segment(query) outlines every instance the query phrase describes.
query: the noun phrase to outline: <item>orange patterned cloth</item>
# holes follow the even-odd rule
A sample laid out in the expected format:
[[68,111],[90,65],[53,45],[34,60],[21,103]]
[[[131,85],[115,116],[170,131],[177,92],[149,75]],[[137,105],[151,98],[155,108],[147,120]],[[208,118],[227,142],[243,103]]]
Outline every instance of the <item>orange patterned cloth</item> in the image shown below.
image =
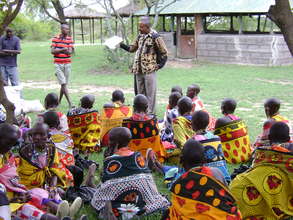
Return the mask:
[[242,220],[241,215],[237,207],[236,201],[227,188],[220,182],[212,176],[212,172],[209,167],[198,167],[192,169],[185,173],[175,181],[171,188],[172,198],[172,206],[168,209],[168,214],[165,218],[165,220],[188,220],[192,219],[201,220]]
[[249,138],[247,126],[243,120],[239,119],[240,120],[235,120],[226,125],[222,127],[217,128],[214,133],[216,135],[220,137],[221,139],[224,156],[227,162],[230,163],[235,164],[240,163],[247,162],[250,158],[252,151]]
[[100,116],[98,112],[96,110],[92,112],[76,115],[74,115],[68,116],[68,120],[69,128],[72,138],[74,142],[74,146],[80,150],[84,152],[87,151],[91,152],[95,152],[97,149],[100,141],[101,125]]
[[129,128],[132,134],[132,139],[130,143],[129,142],[129,146],[131,150],[140,152],[144,157],[146,156],[146,152],[148,148],[152,148],[155,153],[160,161],[161,162],[165,161],[166,155],[166,151],[161,141],[159,133],[158,123],[156,117],[153,117],[152,119],[145,121],[137,121],[130,119],[125,119],[123,122],[123,127],[125,127]]
[[123,119],[125,119],[131,116],[132,114],[132,109],[130,106],[126,106],[122,105],[123,106],[112,107],[108,107],[103,109],[103,111],[101,115],[101,146],[105,147],[108,146],[109,142],[108,137],[108,132],[113,128],[122,126]]

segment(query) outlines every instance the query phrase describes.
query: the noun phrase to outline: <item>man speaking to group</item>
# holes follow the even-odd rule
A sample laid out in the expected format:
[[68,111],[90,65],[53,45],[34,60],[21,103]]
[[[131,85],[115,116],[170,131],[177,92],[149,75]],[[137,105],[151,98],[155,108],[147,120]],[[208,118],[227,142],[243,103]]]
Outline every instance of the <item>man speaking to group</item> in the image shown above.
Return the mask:
[[163,40],[157,32],[151,28],[150,18],[145,16],[140,19],[139,25],[139,29],[140,33],[137,38],[133,44],[129,46],[122,43],[120,45],[121,48],[129,52],[136,52],[132,69],[132,73],[136,74],[135,75],[136,85],[136,90],[138,94],[142,94],[147,97],[149,102],[149,106],[148,113],[153,114],[155,113],[156,95],[157,88],[157,84],[156,71],[160,69],[164,66],[167,61],[167,50],[165,44]]

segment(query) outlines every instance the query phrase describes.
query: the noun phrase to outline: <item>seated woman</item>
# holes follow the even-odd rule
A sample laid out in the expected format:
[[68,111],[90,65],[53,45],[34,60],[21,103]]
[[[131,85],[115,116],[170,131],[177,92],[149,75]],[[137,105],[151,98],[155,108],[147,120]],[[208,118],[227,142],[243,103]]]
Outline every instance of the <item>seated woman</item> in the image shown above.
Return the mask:
[[246,126],[245,122],[238,117],[233,114],[236,108],[237,104],[235,100],[230,98],[227,98],[222,101],[221,106],[221,110],[224,117],[217,119],[216,123],[215,128],[214,134],[220,137],[221,139],[224,155],[228,163],[234,163],[232,164],[247,162],[250,158],[252,149],[251,149],[247,126]]
[[192,115],[191,117],[192,105],[192,101],[189,97],[183,96],[185,97],[180,98],[178,102],[178,109],[180,116],[179,116],[173,121],[174,137],[174,141],[176,145],[179,150],[178,154],[180,154],[180,150],[188,139],[195,133],[192,129],[191,122]]
[[161,133],[161,137],[162,141],[167,141],[171,143],[173,143],[174,139],[173,126],[173,122],[179,115],[178,108],[177,104],[179,99],[181,98],[181,94],[178,92],[173,92],[169,97],[169,107],[165,113],[163,124],[163,127]]
[[123,91],[119,90],[115,90],[112,94],[112,96],[111,103],[108,103],[103,106],[104,108],[115,107],[120,107],[124,105],[125,99]]
[[293,215],[293,168],[293,159],[292,145],[288,141],[290,140],[288,124],[281,122],[277,122],[272,125],[268,136],[270,145],[259,147],[255,150],[253,163],[250,169],[234,178],[230,185],[231,192],[235,197],[238,202],[240,210],[243,216],[243,219],[286,219]]
[[[57,109],[59,105],[59,99],[57,94],[55,93],[50,93],[45,97],[44,104],[46,111],[56,111],[58,115],[60,122],[60,129],[63,131],[68,132],[69,130],[68,125],[67,116],[61,112]],[[42,114],[38,116],[41,120],[42,122]]]
[[210,113],[206,110],[202,101],[198,95],[200,92],[200,87],[196,84],[191,84],[187,89],[187,91],[186,96],[187,96],[192,99],[192,111],[190,112],[194,113],[194,112],[202,110],[207,112],[209,114],[210,120],[209,124],[207,129],[210,130],[214,130],[216,119],[217,118],[212,117]]
[[[18,182],[19,177],[16,171],[15,159],[14,155],[10,152],[11,147],[16,144],[18,137],[18,132],[16,128],[8,124],[2,124],[0,127],[0,152],[3,156],[0,160],[0,176],[1,190],[7,194],[9,201],[11,210],[13,214],[23,219],[57,220],[68,215],[73,217],[81,206],[80,199],[76,200],[73,206],[69,207],[68,201],[62,201],[59,197],[55,195],[53,190],[49,189],[49,191],[39,188],[34,188],[29,190],[23,185]],[[48,209],[49,207],[52,213],[56,214],[56,216],[49,213],[44,210]]]
[[275,122],[279,122],[280,121],[286,123],[290,128],[290,122],[284,117],[280,115],[279,110],[281,105],[280,100],[279,100],[275,98],[270,98],[265,101],[264,106],[265,112],[267,119],[264,123],[263,125],[263,129],[262,133],[258,136],[255,143],[254,142],[254,147],[257,147],[269,144],[268,135],[271,127]]
[[68,187],[65,172],[59,168],[59,163],[60,163],[57,150],[54,144],[50,141],[49,136],[49,128],[46,124],[38,122],[30,131],[31,137],[31,143],[25,145],[21,147],[19,152],[20,156],[20,163],[17,169],[17,171],[20,177],[20,183],[25,185],[28,189],[37,188],[35,187],[42,188],[46,187],[56,188],[57,185],[63,188]]
[[[122,219],[129,219],[135,216],[147,215],[159,210],[166,208],[169,204],[166,198],[160,195],[157,189],[149,169],[147,167],[144,159],[139,152],[133,152],[128,146],[131,139],[131,134],[128,128],[117,127],[112,129],[109,134],[110,142],[109,154],[104,161],[104,167],[102,175],[102,183],[98,186],[91,203],[94,208],[101,214],[106,205],[107,201],[111,201],[112,210],[107,210],[114,213],[117,218],[122,216]],[[104,215],[101,219],[107,219]]]
[[204,147],[205,156],[207,160],[207,162],[206,166],[219,168],[222,172],[227,182],[230,182],[231,179],[228,171],[226,162],[224,156],[221,143],[221,139],[217,136],[215,135],[211,132],[206,130],[209,123],[209,115],[207,112],[203,111],[198,111],[193,114],[192,119],[192,127],[195,133],[192,138],[193,139],[199,141]]
[[122,126],[130,129],[132,135],[132,139],[129,144],[131,150],[140,152],[145,158],[146,156],[147,149],[151,148],[156,154],[161,163],[166,159],[166,151],[164,147],[160,138],[158,124],[157,119],[155,115],[151,115],[147,113],[148,106],[148,102],[147,98],[143,95],[140,94],[136,96],[135,95],[133,107],[134,109],[133,115],[129,118],[123,120]]
[[231,219],[239,220],[241,219],[241,215],[237,207],[236,201],[229,191],[229,189],[223,184],[225,181],[220,171],[216,168],[208,167],[204,165],[206,164],[205,157],[205,148],[197,141],[190,139],[185,144],[182,151],[181,163],[186,172],[173,183],[171,190],[171,200],[172,204],[162,219],[167,220],[185,219],[208,220],[216,220]]
[[74,142],[74,147],[84,153],[88,154],[88,153],[100,151],[100,139],[101,125],[99,112],[93,108],[94,103],[96,98],[92,95],[86,95],[81,98],[80,103],[80,107],[71,109],[68,113],[68,121],[70,133],[72,138]]
[[70,134],[65,133],[60,130],[60,124],[58,116],[56,112],[52,111],[47,111],[49,112],[44,113],[43,118],[44,116],[44,123],[46,123],[49,127],[49,133],[51,141],[53,142],[57,150],[60,163],[59,163],[58,167],[63,170],[66,174],[66,179],[67,183],[65,183],[69,186],[73,185],[73,177],[71,173],[66,167],[71,166],[75,164],[73,152],[73,141],[71,138]]
[[155,116],[147,113],[148,109],[148,100],[145,95],[139,94],[135,96],[133,103],[133,114],[131,117],[132,120],[139,121],[146,121],[151,119]]
[[91,95],[84,95],[80,100],[80,107],[73,108],[69,110],[68,115],[68,116],[73,115],[77,115],[86,113],[94,111],[93,108],[93,106],[95,102],[95,96]]
[[101,146],[104,147],[108,147],[109,145],[109,132],[112,128],[117,127],[121,127],[122,125],[123,119],[130,117],[132,114],[132,107],[129,106],[124,104],[125,100],[124,93],[120,90],[115,90],[112,94],[112,102],[104,105],[103,108],[101,115]]

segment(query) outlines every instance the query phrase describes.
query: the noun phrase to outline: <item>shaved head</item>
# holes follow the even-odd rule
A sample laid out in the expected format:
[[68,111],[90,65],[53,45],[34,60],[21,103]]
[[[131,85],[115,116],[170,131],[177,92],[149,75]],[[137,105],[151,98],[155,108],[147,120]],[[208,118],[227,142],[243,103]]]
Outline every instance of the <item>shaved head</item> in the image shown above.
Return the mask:
[[95,101],[95,96],[91,95],[87,95],[83,96],[80,100],[81,107],[88,109],[91,109],[92,108]]
[[112,129],[111,129],[109,133],[110,146],[113,147],[117,146],[119,150],[119,148],[126,147],[129,143],[132,137],[131,133],[129,129],[124,127],[117,127]]

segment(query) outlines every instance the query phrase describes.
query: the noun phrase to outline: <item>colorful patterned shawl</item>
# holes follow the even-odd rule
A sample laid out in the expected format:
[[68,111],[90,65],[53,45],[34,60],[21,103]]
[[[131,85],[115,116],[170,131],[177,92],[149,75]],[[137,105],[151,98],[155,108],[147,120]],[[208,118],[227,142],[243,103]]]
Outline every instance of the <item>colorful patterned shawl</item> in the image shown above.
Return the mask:
[[214,167],[218,168],[222,173],[225,179],[228,183],[232,180],[231,179],[224,156],[222,148],[221,139],[210,131],[206,131],[200,134],[195,134],[192,138],[195,140],[199,141],[204,147],[204,152],[207,162],[204,166]]
[[[290,216],[293,216],[293,153],[284,152],[263,148],[258,148],[255,152],[255,157],[251,169],[237,176],[232,182],[230,186],[232,194],[235,196],[239,205],[239,208],[243,215],[244,219],[253,220],[270,220],[285,219]],[[273,149],[277,149],[276,147],[272,147]]]
[[101,144],[103,147],[107,147],[109,144],[108,136],[108,132],[113,128],[122,126],[123,119],[129,118],[132,114],[132,109],[130,106],[126,106],[122,105],[123,106],[113,107],[108,107],[103,109],[101,116]]
[[160,138],[158,125],[156,117],[153,117],[152,119],[145,121],[135,121],[131,119],[125,119],[123,122],[123,127],[125,127],[129,128],[132,134],[132,139],[130,143],[129,144],[130,149],[133,151],[137,151],[141,153],[144,157],[146,156],[146,152],[148,148],[152,148],[155,153],[160,161],[161,162],[165,161],[166,155],[166,151],[162,143]]
[[99,211],[105,206],[106,201],[111,201],[112,203],[113,212],[117,217],[121,217],[123,219],[131,214],[133,216],[137,215],[138,216],[152,213],[152,212],[166,208],[169,204],[165,198],[159,194],[149,169],[146,166],[144,159],[138,151],[129,156],[112,156],[107,158],[104,162],[104,167],[102,179],[103,179],[103,183],[99,185],[94,195],[91,203],[94,208]]
[[17,172],[20,178],[20,183],[24,185],[29,189],[36,188],[43,188],[46,183],[48,178],[51,178],[55,174],[58,178],[58,186],[66,188],[67,187],[66,182],[66,176],[65,172],[58,167],[60,162],[59,160],[57,151],[53,143],[47,145],[48,150],[47,161],[48,166],[42,168],[36,164],[31,161],[31,153],[33,148],[30,144],[22,147],[20,150],[20,163],[17,168]]
[[67,185],[73,185],[73,177],[71,173],[67,168],[67,166],[71,166],[75,164],[75,160],[73,154],[73,149],[74,145],[70,135],[56,129],[51,129],[50,131],[51,139],[57,149],[58,155],[60,162],[58,167],[63,170],[66,174]]
[[188,220],[192,219],[201,220],[241,220],[241,215],[237,208],[236,201],[227,188],[220,182],[213,177],[209,168],[207,167],[201,167],[199,168],[194,168],[185,173],[178,179],[174,183],[171,188],[172,196],[172,205],[169,209],[169,215],[165,220]]
[[227,162],[230,163],[236,164],[237,163],[241,163],[245,162],[249,160],[251,155],[251,151],[250,141],[246,124],[243,120],[239,119],[231,122],[228,124],[222,127],[217,128],[214,132],[214,134],[220,137],[221,139],[223,150],[224,155]]
[[173,122],[174,137],[174,141],[176,144],[178,148],[182,149],[183,147],[183,146],[188,139],[191,138],[194,133],[191,123],[191,116],[178,116]]
[[98,112],[96,111],[92,111],[94,112],[84,113],[84,114],[68,116],[68,120],[69,128],[72,138],[74,142],[74,146],[80,150],[84,152],[87,151],[91,152],[95,152],[97,150],[97,146],[99,143],[100,139],[101,125],[100,116]]

